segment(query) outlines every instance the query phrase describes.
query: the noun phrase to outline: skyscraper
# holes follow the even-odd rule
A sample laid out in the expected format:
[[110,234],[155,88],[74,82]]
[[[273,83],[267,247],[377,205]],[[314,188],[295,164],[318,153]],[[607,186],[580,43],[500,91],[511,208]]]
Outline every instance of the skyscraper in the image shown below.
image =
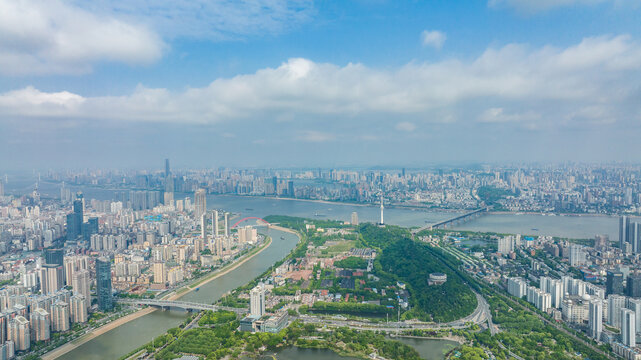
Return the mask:
[[52,323],[52,327],[54,331],[62,332],[70,330],[70,318],[69,303],[59,300],[57,300],[52,307],[52,314],[51,319]]
[[294,198],[295,196],[294,182],[291,180],[289,180],[287,184],[288,186],[288,196]]
[[206,213],[203,213],[200,218],[201,236],[203,240],[206,240],[207,238],[206,229],[207,231],[207,220]]
[[83,209],[84,211],[84,203],[81,194],[78,194],[76,200],[73,201],[73,209],[72,213],[67,215],[67,240],[74,240],[82,234],[82,224],[84,220]]
[[626,216],[621,216],[619,219],[619,246],[622,251],[626,250],[625,249],[625,243],[628,242],[627,237],[627,231],[629,222],[629,218]]
[[31,327],[32,337],[35,341],[45,341],[49,340],[50,336],[51,322],[50,314],[45,310],[41,308],[38,308],[31,312],[30,317],[30,323]]
[[250,292],[250,315],[256,317],[262,317],[265,313],[265,291],[263,282],[259,284],[253,288]]
[[629,274],[627,278],[626,291],[626,295],[630,297],[637,298],[641,298],[641,273],[637,272]]
[[606,295],[615,294],[619,295],[623,295],[624,291],[623,284],[623,273],[619,272],[612,271],[608,271],[606,279]]
[[54,265],[58,265],[62,266],[64,263],[64,250],[62,249],[45,249],[44,254],[45,264]]
[[28,350],[30,346],[30,330],[29,321],[23,316],[20,315],[10,320],[7,327],[8,339],[13,342],[15,346],[15,350],[19,350],[21,351]]
[[219,215],[217,210],[214,210],[213,214],[212,215],[212,219],[213,233],[214,237],[218,237],[219,235],[219,225],[218,218],[219,220]]
[[168,158],[166,158],[165,161],[165,177],[168,177],[170,174],[170,162]]
[[111,272],[111,265],[109,259],[105,258],[97,258],[96,261],[96,279],[97,289],[98,305],[100,309],[104,311],[110,311],[113,307],[112,291]]
[[72,279],[72,283],[73,293],[84,296],[87,300],[88,304],[91,300],[90,291],[90,282],[91,284],[90,274],[88,270],[79,270],[74,272]]
[[201,219],[202,215],[206,212],[207,207],[206,206],[206,191],[203,189],[197,189],[195,193],[194,206],[194,218],[198,220]]
[[352,212],[351,217],[351,225],[357,226],[358,224],[359,226],[358,213],[356,212]]
[[229,215],[229,213],[227,212],[225,212],[224,217],[224,232],[226,237],[229,237],[230,235]]
[[625,308],[626,302],[626,298],[620,295],[616,295],[612,294],[614,295],[609,295],[607,299],[608,303],[608,324],[616,328],[621,328],[621,309]]
[[80,294],[76,294],[70,298],[71,306],[70,305],[71,318],[73,323],[83,323],[87,322],[88,318],[87,313],[88,304],[87,300],[84,296]]
[[602,331],[603,308],[603,304],[601,299],[594,299],[589,304],[589,316],[588,320],[589,326],[589,334],[593,339],[598,340],[600,339]]
[[636,347],[636,319],[635,312],[629,309],[621,309],[621,342],[625,345],[631,347]]

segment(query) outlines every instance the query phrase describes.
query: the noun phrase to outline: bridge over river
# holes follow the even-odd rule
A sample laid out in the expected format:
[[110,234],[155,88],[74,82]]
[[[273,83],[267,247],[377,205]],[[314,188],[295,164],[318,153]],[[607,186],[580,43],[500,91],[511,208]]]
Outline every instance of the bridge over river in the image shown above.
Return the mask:
[[216,311],[221,310],[232,311],[241,314],[249,313],[248,309],[240,308],[235,308],[222,306],[191,302],[166,300],[146,299],[117,299],[116,301],[120,303],[133,305],[150,306],[165,308],[179,308],[190,311],[197,310],[195,311],[209,310]]
[[427,224],[417,229],[412,230],[412,234],[416,234],[424,230],[430,230],[442,228],[446,228],[447,226],[466,221],[479,216],[487,212],[489,208],[484,207],[449,219],[448,219],[432,224]]

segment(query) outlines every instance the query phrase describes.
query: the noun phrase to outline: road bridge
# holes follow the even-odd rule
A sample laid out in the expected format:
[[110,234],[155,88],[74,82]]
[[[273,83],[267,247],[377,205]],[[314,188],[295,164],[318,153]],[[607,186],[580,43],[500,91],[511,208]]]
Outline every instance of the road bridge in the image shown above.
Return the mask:
[[420,231],[437,229],[441,228],[445,228],[449,225],[462,222],[479,216],[487,212],[489,208],[485,207],[448,219],[432,224],[428,224],[421,227],[417,229],[412,230],[413,235],[420,232]]
[[248,309],[227,307],[223,306],[198,303],[181,301],[162,300],[150,299],[116,299],[117,303],[145,306],[151,306],[165,308],[179,308],[192,311],[194,310],[198,311],[209,310],[214,311],[223,310],[236,312],[238,314],[243,314],[248,313]]

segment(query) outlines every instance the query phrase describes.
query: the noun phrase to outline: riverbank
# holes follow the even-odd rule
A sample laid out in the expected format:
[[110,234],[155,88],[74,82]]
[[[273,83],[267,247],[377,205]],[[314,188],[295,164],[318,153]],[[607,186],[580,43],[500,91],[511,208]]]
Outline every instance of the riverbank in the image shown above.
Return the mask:
[[[41,356],[42,360],[51,360],[56,359],[93,339],[118,327],[128,322],[149,314],[157,310],[156,308],[148,307],[116,320],[100,327],[81,337],[59,347]],[[272,244],[272,238],[268,237],[266,243],[262,245],[256,251],[250,252],[237,261],[208,275],[203,281],[198,281],[195,283],[186,285],[180,289],[176,290],[174,294],[168,294],[166,300],[176,300],[198,287],[225,275],[234,270],[266,249]],[[189,289],[181,292],[180,290],[185,288]]]

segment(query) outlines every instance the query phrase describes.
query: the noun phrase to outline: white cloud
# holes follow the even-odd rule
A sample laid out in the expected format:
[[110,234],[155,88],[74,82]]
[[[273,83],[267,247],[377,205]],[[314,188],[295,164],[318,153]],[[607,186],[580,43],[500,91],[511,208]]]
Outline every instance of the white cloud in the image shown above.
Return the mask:
[[121,21],[113,17],[97,16],[61,1],[57,0],[0,0],[0,74],[9,75],[62,73],[83,73],[91,71],[92,64],[101,61],[111,61],[132,64],[148,64],[161,57],[164,45],[161,39],[146,27]]
[[529,13],[544,11],[554,8],[576,5],[592,5],[609,1],[616,2],[612,0],[488,0],[488,6],[493,7],[507,6],[516,9],[517,11]]
[[85,8],[93,12],[123,17],[133,21],[147,23],[167,38],[188,37],[213,40],[234,39],[252,35],[263,35],[283,32],[309,20],[314,13],[313,0],[153,0],[97,0],[91,1],[75,0],[77,6]]
[[423,46],[428,46],[432,47],[436,49],[441,49],[443,45],[446,40],[446,34],[440,31],[430,31],[426,30],[422,32],[421,37]]
[[400,131],[411,132],[415,130],[416,128],[415,124],[414,124],[410,122],[400,122],[396,124],[395,128]]
[[519,122],[526,121],[535,121],[540,119],[541,115],[532,111],[524,113],[510,113],[506,112],[503,108],[489,108],[480,115],[479,120],[480,122],[489,123]]
[[[412,63],[393,70],[381,70],[351,63],[341,66],[297,58],[288,60],[277,67],[260,69],[254,73],[216,79],[207,86],[178,92],[140,86],[129,95],[86,97],[66,92],[46,93],[30,88],[0,94],[0,118],[100,119],[104,120],[188,123],[212,123],[225,121],[278,120],[286,117],[293,122],[324,123],[353,121],[358,126],[366,126],[371,117],[401,119],[398,126],[409,131],[411,126],[402,123],[429,122],[447,124],[463,121],[543,123],[556,127],[559,119],[571,119],[570,124],[586,119],[594,125],[611,121],[631,121],[638,113],[638,101],[634,100],[641,74],[641,44],[627,35],[587,38],[575,45],[565,48],[547,46],[535,49],[520,44],[511,44],[498,48],[489,48],[474,60],[466,61],[453,59],[432,63]],[[301,134],[300,139],[306,141],[328,141],[334,138],[331,134],[309,132]],[[587,119],[579,109],[601,109],[591,112],[593,118]]]
[[336,138],[334,134],[327,133],[325,132],[313,131],[305,131],[299,134],[297,138],[299,140],[305,142],[319,143],[324,142],[332,141]]

